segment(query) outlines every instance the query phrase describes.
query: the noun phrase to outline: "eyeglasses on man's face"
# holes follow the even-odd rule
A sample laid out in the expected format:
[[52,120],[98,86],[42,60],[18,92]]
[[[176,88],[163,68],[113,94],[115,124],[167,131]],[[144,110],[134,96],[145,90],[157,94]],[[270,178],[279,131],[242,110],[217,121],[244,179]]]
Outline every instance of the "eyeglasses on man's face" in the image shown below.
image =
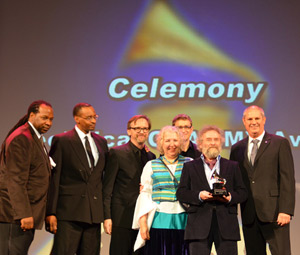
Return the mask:
[[89,116],[85,117],[79,116],[79,117],[88,121],[92,121],[93,119],[96,120],[97,120],[99,116],[97,115],[93,115],[95,116]]
[[186,126],[188,125],[184,126],[177,126],[177,128],[181,129],[179,130],[187,129],[187,130],[191,129],[192,126]]
[[145,133],[149,132],[149,128],[134,127],[131,127],[129,128],[137,132],[138,133],[140,133],[142,131]]

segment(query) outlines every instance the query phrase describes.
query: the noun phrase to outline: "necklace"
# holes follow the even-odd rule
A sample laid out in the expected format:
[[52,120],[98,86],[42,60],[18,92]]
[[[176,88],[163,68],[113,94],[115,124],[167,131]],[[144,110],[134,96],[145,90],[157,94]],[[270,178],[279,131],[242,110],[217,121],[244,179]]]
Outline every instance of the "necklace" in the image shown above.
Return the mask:
[[167,160],[165,156],[162,156],[163,160],[170,164],[173,164],[178,160],[179,156],[176,157],[178,158],[176,158],[172,161]]

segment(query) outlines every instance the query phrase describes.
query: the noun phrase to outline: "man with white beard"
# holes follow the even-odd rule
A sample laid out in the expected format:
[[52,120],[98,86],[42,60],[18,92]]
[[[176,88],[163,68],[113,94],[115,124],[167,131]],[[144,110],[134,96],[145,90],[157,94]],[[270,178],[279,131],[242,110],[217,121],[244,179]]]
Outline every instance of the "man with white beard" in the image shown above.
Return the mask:
[[[214,242],[217,254],[228,255],[237,255],[237,241],[240,240],[239,228],[237,216],[237,204],[246,200],[247,196],[247,192],[237,163],[221,157],[220,154],[224,140],[224,131],[215,126],[206,126],[199,131],[197,141],[198,149],[202,152],[201,156],[193,161],[184,164],[181,177],[180,183],[176,194],[179,201],[185,203],[189,204],[187,225],[185,231],[185,239],[189,245],[190,255],[210,255],[212,245]],[[218,181],[222,179],[225,187],[226,194],[217,193],[213,191],[214,183]]]

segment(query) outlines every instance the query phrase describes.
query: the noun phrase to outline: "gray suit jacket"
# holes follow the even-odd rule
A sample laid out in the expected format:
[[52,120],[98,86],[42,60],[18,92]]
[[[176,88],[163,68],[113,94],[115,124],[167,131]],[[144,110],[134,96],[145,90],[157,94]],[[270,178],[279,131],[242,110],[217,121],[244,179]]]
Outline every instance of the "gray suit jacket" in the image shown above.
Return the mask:
[[18,223],[20,219],[28,217],[34,217],[34,228],[41,229],[45,218],[46,202],[50,176],[50,166],[49,159],[40,141],[29,124],[27,123],[18,128],[6,139],[5,152],[1,158],[0,173],[0,222]]
[[291,149],[288,140],[282,137],[270,134],[266,132],[260,146],[255,159],[254,166],[251,165],[247,157],[248,137],[240,141],[232,146],[230,158],[231,159],[238,162],[242,173],[243,179],[249,194],[247,201],[241,204],[242,219],[244,224],[249,224],[253,222],[255,218],[255,214],[262,222],[276,222],[278,214],[279,212],[294,215],[295,199],[295,190],[294,167]]

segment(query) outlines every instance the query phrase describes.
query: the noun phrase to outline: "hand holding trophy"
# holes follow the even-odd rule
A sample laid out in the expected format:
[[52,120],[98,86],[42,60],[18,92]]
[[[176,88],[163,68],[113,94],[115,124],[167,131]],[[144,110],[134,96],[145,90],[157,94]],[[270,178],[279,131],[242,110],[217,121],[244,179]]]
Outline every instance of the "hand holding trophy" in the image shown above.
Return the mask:
[[213,181],[214,181],[213,185],[212,194],[214,196],[223,196],[223,195],[227,196],[228,194],[228,193],[225,186],[226,182],[226,179],[222,178],[215,170],[212,176]]

